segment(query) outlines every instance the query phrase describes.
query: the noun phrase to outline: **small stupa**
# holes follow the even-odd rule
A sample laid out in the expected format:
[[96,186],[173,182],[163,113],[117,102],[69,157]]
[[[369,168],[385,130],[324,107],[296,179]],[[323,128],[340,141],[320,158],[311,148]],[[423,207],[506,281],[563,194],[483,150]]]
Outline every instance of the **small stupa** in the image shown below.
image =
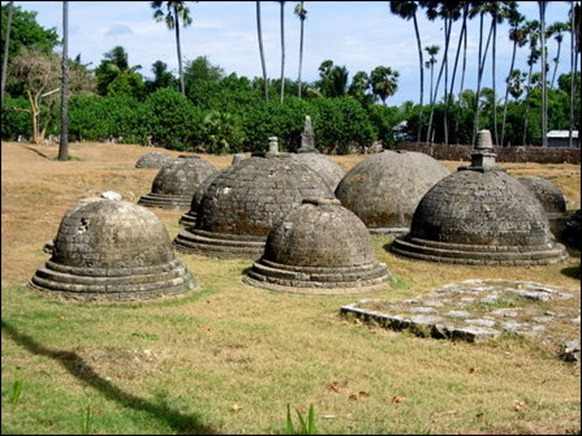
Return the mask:
[[277,291],[294,293],[328,295],[343,294],[359,294],[388,289],[389,274],[385,264],[377,261],[374,252],[370,234],[363,222],[352,212],[342,206],[340,200],[327,198],[310,198],[294,208],[281,220],[277,223],[268,235],[264,252],[244,277],[243,281],[254,286]]
[[469,166],[461,166],[456,173],[450,175],[439,182],[424,195],[413,216],[410,231],[407,235],[396,238],[390,246],[391,251],[404,256],[431,261],[481,265],[531,265],[564,262],[568,257],[564,246],[553,239],[544,209],[528,188],[496,164],[489,130],[478,131],[477,143]]

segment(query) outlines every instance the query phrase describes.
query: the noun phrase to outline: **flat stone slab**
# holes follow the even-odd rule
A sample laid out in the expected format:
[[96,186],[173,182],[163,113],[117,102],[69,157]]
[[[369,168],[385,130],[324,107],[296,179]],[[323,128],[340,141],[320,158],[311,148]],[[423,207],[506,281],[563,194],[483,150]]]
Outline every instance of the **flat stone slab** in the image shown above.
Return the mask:
[[341,307],[340,311],[342,315],[352,315],[364,321],[395,330],[409,330],[420,336],[454,340],[462,340],[477,343],[493,340],[503,334],[523,335],[540,341],[552,348],[565,361],[580,361],[580,300],[573,297],[580,290],[570,289],[563,289],[534,282],[524,281],[491,280],[473,279],[458,283],[448,284],[438,289],[416,297],[400,300],[366,299]]

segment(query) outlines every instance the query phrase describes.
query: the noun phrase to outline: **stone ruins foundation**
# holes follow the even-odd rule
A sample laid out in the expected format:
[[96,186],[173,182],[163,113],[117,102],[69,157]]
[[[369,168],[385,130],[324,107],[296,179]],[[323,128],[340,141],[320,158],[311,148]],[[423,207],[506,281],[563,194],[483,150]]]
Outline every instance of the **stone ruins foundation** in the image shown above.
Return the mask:
[[155,214],[143,207],[128,202],[103,198],[90,198],[73,205],[64,215],[54,241],[51,258],[37,269],[29,283],[30,287],[64,298],[89,301],[110,300],[118,301],[143,300],[184,293],[199,288],[199,283],[180,260],[175,257],[167,230]]
[[372,234],[403,234],[408,232],[412,216],[422,196],[435,184],[450,173],[443,164],[425,154],[417,152],[397,151],[384,150],[380,153],[367,157],[352,168],[339,183],[335,191],[336,196],[344,206],[356,214],[365,224]]
[[320,199],[305,199],[301,205],[294,208],[281,220],[277,223],[268,235],[263,255],[253,265],[250,271],[243,277],[243,281],[254,286],[282,292],[329,295],[340,294],[357,294],[387,289],[388,271],[385,264],[377,262],[374,253],[370,234],[363,222],[336,199],[322,198]]
[[197,211],[196,224],[181,231],[173,241],[174,246],[179,250],[186,253],[194,253],[222,258],[248,257],[257,258],[262,254],[267,236],[274,224],[295,206],[300,205],[303,199],[311,197],[333,198],[333,194],[319,175],[294,159],[287,153],[276,153],[276,142],[271,138],[270,151],[265,153],[256,153],[220,173],[205,190]]
[[424,195],[413,216],[410,232],[395,239],[389,248],[394,252],[406,256],[429,261],[469,264],[514,265],[543,264],[559,263],[568,259],[565,247],[554,240],[550,232],[548,220],[540,203],[526,186],[506,173],[505,169],[495,165],[495,155],[492,151],[490,131],[479,131],[475,152],[471,156],[471,166],[460,166],[457,172],[441,180]]
[[301,136],[301,145],[296,154],[292,154],[293,157],[312,169],[322,177],[328,186],[333,192],[346,173],[343,167],[318,151],[315,146],[315,139],[310,117],[306,115],[304,130]]
[[164,153],[160,152],[152,152],[144,154],[140,157],[136,163],[135,168],[153,168],[162,169],[163,165],[172,161],[173,159],[172,157]]
[[149,194],[140,197],[138,204],[143,206],[177,210],[187,210],[190,206],[194,195],[199,185],[209,176],[218,171],[214,166],[207,161],[197,156],[189,156],[181,155],[176,159],[169,162],[160,169],[153,181],[151,191]]

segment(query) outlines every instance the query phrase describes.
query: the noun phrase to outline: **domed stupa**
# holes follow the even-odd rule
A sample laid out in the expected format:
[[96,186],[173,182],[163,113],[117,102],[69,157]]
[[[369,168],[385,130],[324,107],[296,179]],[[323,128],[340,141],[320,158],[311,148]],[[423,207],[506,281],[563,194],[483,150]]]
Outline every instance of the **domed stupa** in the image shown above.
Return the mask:
[[475,151],[471,156],[471,166],[460,166],[457,172],[441,180],[424,195],[413,216],[410,232],[394,240],[390,248],[395,253],[410,257],[431,261],[483,265],[528,265],[558,263],[567,260],[566,248],[552,239],[548,220],[542,206],[527,187],[495,164],[490,132],[486,130],[479,132]]
[[135,168],[147,168],[162,169],[163,165],[172,161],[174,161],[172,157],[164,153],[160,152],[152,152],[142,155],[135,164]]
[[64,215],[54,241],[51,258],[37,269],[29,283],[30,287],[58,296],[70,299],[94,301],[106,300],[113,301],[143,300],[184,293],[199,288],[199,283],[180,260],[175,257],[167,230],[154,213],[141,206],[123,201],[104,198],[92,198],[73,205]]
[[288,214],[273,227],[268,236],[263,254],[243,278],[243,281],[254,286],[277,291],[295,293],[328,295],[343,294],[359,294],[388,289],[389,274],[385,264],[377,261],[374,252],[370,234],[363,222],[352,212],[342,206],[340,200],[327,198],[304,199],[302,204],[293,208]]
[[224,258],[249,257],[256,258],[262,254],[267,236],[273,225],[295,206],[300,205],[303,199],[310,197],[333,198],[333,194],[320,176],[291,157],[289,153],[277,153],[276,139],[271,138],[270,151],[265,153],[255,153],[219,174],[205,190],[197,211],[196,224],[181,231],[173,241],[174,246],[180,251]]
[[399,235],[408,232],[411,219],[415,209],[423,195],[435,184],[450,173],[444,165],[435,159],[423,153],[400,150],[398,151],[385,150],[379,153],[366,158],[353,167],[340,182],[335,191],[335,195],[344,206],[356,214],[373,234]]
[[188,156],[182,155],[177,158],[165,164],[159,171],[154,179],[150,193],[139,198],[138,204],[143,206],[177,210],[187,210],[190,206],[194,195],[199,185],[209,176],[218,171],[214,166],[207,161],[197,156]]
[[296,154],[292,154],[292,157],[298,160],[318,173],[324,180],[328,186],[333,192],[346,173],[342,166],[319,152],[315,146],[315,139],[310,116],[305,116],[304,130],[301,136],[301,145]]
[[529,175],[529,176],[518,177],[518,181],[525,185],[534,195],[540,202],[545,212],[550,224],[550,229],[555,236],[560,235],[569,217],[567,209],[566,199],[560,188],[550,181],[540,176]]
[[[182,225],[188,227],[194,226],[196,222],[197,211],[200,204],[205,191],[212,182],[222,171],[226,171],[228,168],[218,171],[208,177],[200,184],[195,193],[192,199],[189,211],[183,214],[178,222]],[[243,154],[239,153],[234,155],[232,161],[231,166],[236,164],[247,157]]]

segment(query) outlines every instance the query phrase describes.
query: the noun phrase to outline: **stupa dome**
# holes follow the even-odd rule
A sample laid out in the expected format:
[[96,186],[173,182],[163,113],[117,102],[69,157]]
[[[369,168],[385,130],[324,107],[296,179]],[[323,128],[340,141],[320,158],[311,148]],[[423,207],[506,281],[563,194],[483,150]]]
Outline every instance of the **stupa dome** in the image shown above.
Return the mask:
[[188,156],[182,155],[177,158],[165,164],[158,172],[153,181],[151,191],[149,194],[140,197],[138,204],[148,207],[157,207],[167,209],[182,210],[187,209],[190,205],[197,188],[208,176],[218,171],[214,166],[207,161],[197,156]]
[[195,253],[219,257],[256,257],[261,256],[268,233],[275,222],[280,219],[295,206],[300,205],[304,198],[313,197],[324,197],[333,198],[333,194],[319,175],[294,159],[288,153],[269,152],[254,154],[220,173],[205,190],[197,211],[196,224],[181,231],[173,242],[176,248],[187,253]]
[[413,213],[423,195],[435,184],[450,173],[446,167],[435,159],[423,153],[415,152],[385,150],[379,153],[366,158],[353,167],[340,182],[335,191],[335,195],[344,206],[356,214],[364,223],[371,233],[388,234],[402,234],[408,231]]
[[246,283],[271,290],[296,293],[321,294],[354,294],[386,289],[389,275],[385,264],[377,262],[374,252],[370,234],[363,222],[336,199],[322,198],[324,199],[305,199],[302,204],[293,208],[283,219],[276,223],[268,236],[263,254],[243,278]]
[[198,288],[199,283],[179,260],[175,258],[167,230],[155,214],[143,207],[131,203],[103,198],[98,198],[79,202],[65,213],[54,241],[51,258],[37,269],[30,282],[31,287],[67,298],[83,300],[141,300],[182,293]]
[[510,175],[501,167],[495,166],[489,131],[480,131],[480,135],[490,139],[481,141],[472,157],[472,165],[459,167],[458,171],[441,180],[425,194],[414,213],[409,234],[395,239],[390,249],[399,254],[426,260],[457,263],[513,265],[554,263],[563,261],[567,255],[563,246],[552,239],[548,220],[541,205],[526,186]]
[[328,157],[318,152],[299,152],[296,154],[292,154],[292,157],[313,170],[322,177],[333,193],[340,182],[346,174],[346,172],[343,167]]
[[164,153],[160,152],[151,152],[143,155],[139,158],[135,165],[136,168],[155,168],[159,169],[163,167],[163,165],[172,161],[173,159],[172,157]]

